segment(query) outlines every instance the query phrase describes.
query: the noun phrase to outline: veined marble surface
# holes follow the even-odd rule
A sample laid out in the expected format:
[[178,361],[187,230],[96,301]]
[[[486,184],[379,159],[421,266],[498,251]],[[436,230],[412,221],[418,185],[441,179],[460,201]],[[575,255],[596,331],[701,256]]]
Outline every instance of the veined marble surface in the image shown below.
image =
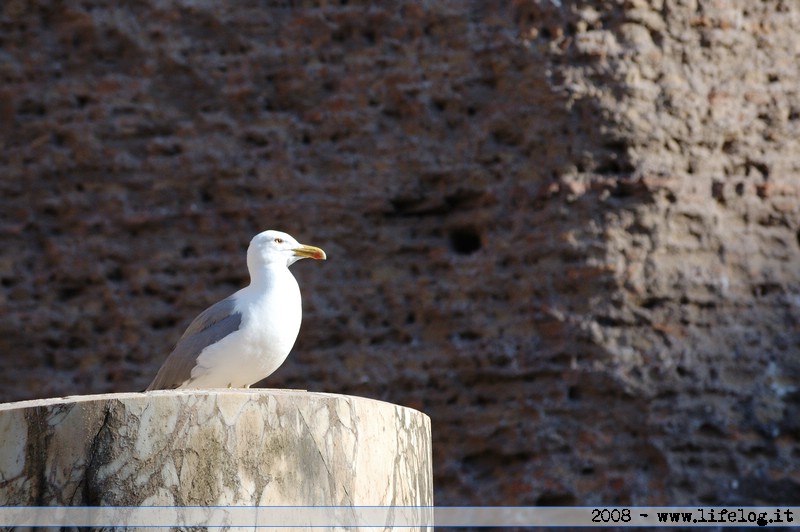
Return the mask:
[[358,397],[290,390],[245,389],[169,391],[81,396],[3,404],[0,408],[0,505],[76,506],[299,505],[319,506],[380,505],[433,505],[430,419],[421,412],[389,403]]

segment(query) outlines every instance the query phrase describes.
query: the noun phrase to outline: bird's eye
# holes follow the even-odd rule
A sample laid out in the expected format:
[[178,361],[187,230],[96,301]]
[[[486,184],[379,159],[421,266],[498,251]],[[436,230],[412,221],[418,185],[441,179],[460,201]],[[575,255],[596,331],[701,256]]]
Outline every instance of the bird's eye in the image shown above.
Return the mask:
[[274,241],[277,244],[282,244],[284,242],[282,238],[275,238]]

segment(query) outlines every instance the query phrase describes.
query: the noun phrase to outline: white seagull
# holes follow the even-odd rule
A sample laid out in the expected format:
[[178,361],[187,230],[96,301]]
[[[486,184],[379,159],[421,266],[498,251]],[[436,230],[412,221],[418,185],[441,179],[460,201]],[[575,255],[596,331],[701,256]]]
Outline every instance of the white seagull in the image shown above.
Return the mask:
[[247,388],[273,373],[283,363],[293,346],[298,334],[302,318],[301,297],[298,283],[287,267],[304,258],[326,260],[326,253],[320,248],[300,244],[292,236],[279,231],[269,230],[258,234],[252,239],[247,252],[247,261],[250,277],[249,285],[205,310],[193,320],[146,390],[182,388]]

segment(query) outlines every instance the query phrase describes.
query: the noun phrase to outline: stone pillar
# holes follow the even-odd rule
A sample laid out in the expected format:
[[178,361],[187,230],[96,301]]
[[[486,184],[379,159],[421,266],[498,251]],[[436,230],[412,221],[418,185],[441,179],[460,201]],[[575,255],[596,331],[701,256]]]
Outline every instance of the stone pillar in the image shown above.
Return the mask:
[[411,409],[366,398],[300,391],[255,389],[251,390],[223,390],[161,391],[72,397],[0,404],[0,506],[222,506],[227,505],[250,506],[395,506],[433,506],[430,421],[426,415]]

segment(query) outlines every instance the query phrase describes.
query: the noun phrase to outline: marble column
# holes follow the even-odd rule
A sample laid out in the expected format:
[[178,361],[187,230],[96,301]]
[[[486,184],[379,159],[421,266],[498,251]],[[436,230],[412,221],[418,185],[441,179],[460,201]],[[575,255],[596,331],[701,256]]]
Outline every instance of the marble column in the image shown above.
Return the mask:
[[228,505],[275,506],[395,506],[433,506],[430,419],[416,410],[367,398],[289,390],[254,389],[250,390],[203,390],[93,395],[0,404],[0,506],[221,506]]

